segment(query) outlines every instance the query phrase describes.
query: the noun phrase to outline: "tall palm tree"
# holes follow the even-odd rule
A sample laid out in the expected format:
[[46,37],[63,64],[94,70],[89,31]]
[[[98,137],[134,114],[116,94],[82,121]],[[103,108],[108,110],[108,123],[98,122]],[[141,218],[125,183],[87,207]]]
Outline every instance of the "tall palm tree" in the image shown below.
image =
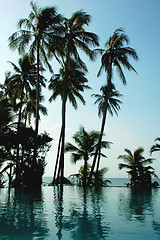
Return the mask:
[[[87,132],[82,125],[79,130],[73,135],[73,139],[76,144],[77,145],[74,145],[70,143],[66,143],[65,146],[65,152],[72,152],[71,158],[72,162],[76,162],[79,160],[84,160],[84,172],[83,185],[86,186],[87,174],[87,165],[88,161],[93,155],[95,151],[95,149],[99,139],[99,132],[97,131],[93,131]],[[109,147],[109,142],[105,141],[103,141],[101,147],[105,148]],[[102,157],[106,157],[105,155],[101,153]]]
[[[92,96],[96,97],[97,99],[94,104],[98,104],[98,113],[99,117],[102,117],[101,129],[100,133],[99,140],[95,153],[95,154],[92,165],[90,174],[89,183],[90,183],[91,178],[96,164],[96,160],[97,160],[97,164],[96,171],[97,173],[99,169],[100,160],[100,156],[101,142],[104,131],[105,124],[107,115],[108,112],[112,117],[114,112],[117,116],[120,109],[120,104],[122,103],[118,98],[122,96],[115,88],[115,87],[111,82],[111,84],[104,86],[101,87],[102,94],[93,94]],[[97,158],[98,156],[98,160]]]
[[[97,75],[99,77],[104,69],[107,75],[107,82],[108,88],[106,94],[106,102],[109,97],[110,86],[113,81],[113,68],[115,67],[123,84],[126,85],[127,82],[124,74],[123,71],[122,67],[126,68],[130,71],[131,70],[136,71],[130,63],[129,61],[129,57],[131,57],[135,60],[138,60],[138,56],[136,52],[133,48],[127,46],[126,48],[124,45],[125,43],[128,44],[129,40],[127,36],[121,28],[119,28],[115,30],[113,34],[108,40],[105,44],[105,49],[98,49],[95,51],[99,52],[102,56],[101,61],[101,65],[99,71]],[[95,159],[97,159],[98,153],[98,149],[97,149],[95,157]],[[94,168],[94,165],[92,167],[91,174],[92,176]],[[107,102],[105,108],[107,113]],[[91,180],[91,175],[90,178]]]
[[[11,102],[15,103],[15,111],[17,107],[18,112],[19,110],[18,117],[17,132],[19,131],[20,121],[21,123],[22,108],[24,103],[24,99],[29,96],[30,97],[33,90],[31,89],[35,88],[36,82],[36,68],[34,64],[30,61],[28,54],[26,54],[21,58],[18,60],[19,66],[15,65],[14,63],[10,62],[13,67],[14,71],[14,72],[12,75],[11,73],[6,77],[4,85],[6,86],[5,94],[9,96],[11,100]],[[19,100],[18,104],[17,101],[17,100]]]
[[132,186],[136,186],[138,183],[140,175],[141,177],[142,168],[144,171],[145,166],[152,163],[154,159],[153,158],[149,158],[147,159],[143,156],[144,150],[142,147],[138,147],[133,153],[128,149],[125,149],[126,154],[122,155],[119,155],[118,159],[122,159],[125,163],[121,163],[119,164],[119,168],[120,170],[124,168],[125,168],[129,171],[127,171],[131,177],[131,184]]
[[[36,81],[36,68],[31,62],[28,55],[26,54],[21,58],[18,60],[19,66],[15,65],[14,63],[10,62],[14,70],[13,74],[10,73],[5,80],[4,86],[5,84],[6,88],[6,95],[10,95],[9,96],[12,102],[16,104],[19,112],[18,114],[17,129],[17,139],[18,141],[20,132],[20,127],[22,111],[23,99],[26,94],[30,94],[31,90],[35,85]],[[19,143],[17,140],[17,159],[16,160],[17,164],[16,169],[18,175],[19,152]],[[20,102],[17,104],[17,99],[20,99]]]
[[62,45],[63,47],[63,51],[61,54],[62,62],[64,66],[65,70],[65,71],[62,100],[62,128],[61,133],[62,137],[60,154],[61,170],[61,176],[63,180],[64,172],[64,155],[65,133],[65,120],[66,104],[67,94],[66,96],[67,83],[67,79],[69,75],[69,71],[70,63],[71,62],[73,57],[76,61],[78,61],[81,66],[82,69],[86,70],[86,67],[84,63],[81,59],[78,50],[78,48],[84,52],[86,54],[93,60],[95,55],[93,51],[89,48],[92,46],[97,46],[99,45],[98,40],[98,38],[96,34],[89,32],[85,30],[85,27],[89,25],[91,17],[86,13],[82,11],[78,11],[73,14],[70,19],[64,18],[63,27],[64,40]]
[[101,62],[101,66],[100,68],[97,76],[101,76],[100,75],[103,69],[107,74],[107,83],[108,83],[112,82],[113,76],[113,67],[116,67],[118,73],[120,78],[121,79],[123,84],[126,85],[127,82],[122,68],[123,67],[129,70],[133,70],[135,73],[136,71],[134,68],[130,63],[128,58],[131,57],[135,60],[138,60],[138,56],[136,52],[133,48],[129,47],[125,47],[124,44],[129,44],[129,40],[128,37],[121,28],[119,28],[115,30],[113,34],[108,40],[105,44],[106,49],[98,49],[97,51],[102,55]]
[[[61,96],[62,102],[62,110],[63,108],[63,98],[64,80],[66,83],[65,92],[66,96],[66,100],[65,105],[67,101],[67,98],[76,110],[78,107],[77,103],[77,99],[79,99],[85,105],[85,101],[83,97],[80,92],[82,92],[86,89],[90,89],[90,88],[87,84],[88,81],[85,75],[85,70],[81,69],[81,65],[76,61],[72,59],[72,62],[70,59],[70,65],[68,68],[68,77],[66,82],[65,77],[65,69],[63,68],[60,69],[59,74],[57,74],[53,75],[49,82],[49,89],[53,91],[53,92],[49,100],[51,102],[57,98],[59,96]],[[58,179],[60,172],[62,165],[61,166],[62,162],[59,160],[60,154],[60,149],[62,146],[62,127],[61,129],[61,133],[60,133],[58,149],[57,156],[54,173],[53,182],[55,181],[57,168],[58,166],[58,161],[59,163],[59,168],[57,176]]]
[[31,1],[32,10],[28,18],[22,19],[19,20],[18,25],[19,31],[15,32],[9,38],[9,45],[11,49],[18,49],[19,54],[24,54],[26,47],[30,44],[29,50],[29,54],[32,59],[36,59],[37,65],[37,75],[36,80],[37,84],[36,89],[36,115],[35,138],[35,144],[34,159],[36,162],[36,154],[38,134],[39,120],[39,100],[40,84],[39,77],[40,65],[43,61],[48,67],[51,72],[52,70],[51,66],[48,61],[48,57],[52,56],[49,51],[50,38],[57,35],[59,23],[61,22],[61,15],[56,13],[55,7],[45,8],[44,9],[38,8],[36,4]]

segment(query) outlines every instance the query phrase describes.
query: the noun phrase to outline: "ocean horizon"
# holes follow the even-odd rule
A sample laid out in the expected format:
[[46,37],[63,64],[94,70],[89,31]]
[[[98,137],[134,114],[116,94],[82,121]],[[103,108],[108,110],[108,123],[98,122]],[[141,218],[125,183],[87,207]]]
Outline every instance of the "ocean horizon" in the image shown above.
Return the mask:
[[[117,186],[115,187],[120,186],[126,186],[129,182],[130,184],[130,178],[105,178],[105,180],[108,180],[112,182],[107,184],[109,185],[107,186]],[[51,183],[53,178],[54,177],[50,177],[44,176],[43,179],[43,183],[46,184]],[[152,178],[152,182],[157,181],[159,184],[160,186],[160,179]]]

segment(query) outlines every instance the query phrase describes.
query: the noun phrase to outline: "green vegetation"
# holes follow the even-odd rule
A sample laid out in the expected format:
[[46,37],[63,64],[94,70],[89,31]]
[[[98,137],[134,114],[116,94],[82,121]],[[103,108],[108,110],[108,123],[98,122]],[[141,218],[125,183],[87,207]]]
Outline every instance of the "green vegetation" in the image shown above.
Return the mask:
[[[83,160],[84,162],[82,184],[85,188],[87,184],[88,174],[89,173],[87,165],[89,158],[93,156],[98,143],[100,133],[96,131],[92,131],[88,132],[85,130],[83,126],[81,126],[79,131],[74,134],[73,139],[76,144],[77,145],[74,145],[70,143],[66,143],[65,148],[65,152],[72,152],[71,158],[73,163],[75,163],[80,160]],[[101,141],[101,149],[104,148],[109,148],[110,144],[110,142],[105,141]],[[101,156],[106,157],[105,155],[101,153]]]
[[151,187],[152,186],[151,179],[152,176],[157,177],[157,176],[154,172],[154,168],[153,168],[149,165],[147,165],[152,163],[154,159],[152,158],[150,158],[146,159],[143,155],[144,150],[141,146],[140,148],[136,149],[133,154],[129,149],[125,149],[125,153],[127,154],[121,155],[117,158],[120,159],[121,159],[126,163],[121,163],[119,164],[119,168],[120,170],[124,168],[125,168],[129,171],[126,172],[130,175],[131,181],[130,185],[135,188],[139,187],[143,189],[147,189]]
[[[42,105],[44,97],[42,91],[48,81],[48,86],[51,93],[49,101],[52,102],[60,95],[62,104],[61,109],[61,128],[59,136],[59,141],[52,184],[62,184],[70,182],[64,176],[64,152],[71,152],[71,157],[73,162],[83,160],[84,164],[80,169],[78,174],[73,174],[73,176],[77,176],[84,187],[88,185],[102,186],[105,184],[103,180],[104,175],[107,171],[107,168],[100,169],[100,162],[102,157],[106,157],[100,150],[110,147],[110,142],[102,140],[104,132],[107,114],[118,114],[121,102],[119,99],[122,95],[118,92],[113,83],[113,72],[116,68],[123,84],[126,85],[126,79],[122,67],[136,72],[129,59],[138,60],[138,56],[135,50],[128,46],[129,40],[123,29],[116,29],[108,40],[105,45],[105,49],[93,49],[99,45],[99,39],[96,34],[87,30],[90,24],[91,16],[85,12],[80,10],[72,14],[70,18],[64,17],[56,11],[54,6],[52,7],[41,9],[35,3],[31,2],[31,11],[28,18],[18,20],[18,30],[9,37],[9,47],[13,50],[18,50],[19,56],[18,66],[14,62],[9,62],[13,68],[13,72],[7,72],[4,80],[4,84],[0,84],[0,188],[4,185],[3,175],[7,174],[9,178],[9,187],[20,187],[37,188],[41,186],[42,182],[42,178],[46,163],[46,155],[50,148],[52,140],[46,132],[39,134],[39,128],[40,114],[47,115],[47,109]],[[69,143],[65,143],[66,135],[66,105],[68,100],[76,110],[78,107],[78,99],[85,105],[85,100],[82,94],[86,89],[90,89],[86,75],[87,71],[87,67],[81,56],[83,53],[91,60],[95,60],[99,53],[101,56],[101,65],[97,77],[104,70],[106,74],[106,84],[100,88],[101,94],[92,94],[96,99],[95,104],[98,104],[98,116],[102,118],[100,132],[94,130],[89,132],[82,127],[72,136],[75,144]],[[131,177],[131,186],[150,187],[151,183],[151,176],[154,175],[154,169],[150,166],[144,166],[147,163],[151,164],[153,159],[145,159],[142,155],[143,149],[139,148],[132,154],[130,150],[125,149],[127,154],[118,157],[128,163],[119,165],[119,169],[127,168],[128,172]],[[53,57],[56,59],[60,66],[58,74],[54,73],[49,60]],[[46,79],[43,75],[45,70],[45,65],[53,75],[50,79]],[[159,151],[160,147],[157,144],[151,147],[151,154],[155,151]],[[33,130],[33,121],[36,127]],[[89,160],[93,163],[89,166]]]

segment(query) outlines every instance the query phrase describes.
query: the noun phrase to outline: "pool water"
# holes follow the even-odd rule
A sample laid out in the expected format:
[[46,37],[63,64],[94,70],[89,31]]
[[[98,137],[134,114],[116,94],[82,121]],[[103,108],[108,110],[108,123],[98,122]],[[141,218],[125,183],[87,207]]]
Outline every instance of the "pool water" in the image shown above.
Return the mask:
[[67,240],[71,239],[80,240],[99,240],[103,239],[114,240],[139,240],[143,239],[148,240],[160,239],[160,209],[159,205],[160,199],[160,189],[153,189],[149,192],[133,191],[131,189],[123,187],[104,187],[98,190],[90,189],[85,191],[81,188],[76,186],[64,186],[63,188],[57,187],[43,187],[41,191],[34,192],[24,191],[16,191],[13,189],[9,192],[7,188],[3,189],[0,189],[0,239],[6,240],[11,239],[25,240],[34,239],[38,239]]

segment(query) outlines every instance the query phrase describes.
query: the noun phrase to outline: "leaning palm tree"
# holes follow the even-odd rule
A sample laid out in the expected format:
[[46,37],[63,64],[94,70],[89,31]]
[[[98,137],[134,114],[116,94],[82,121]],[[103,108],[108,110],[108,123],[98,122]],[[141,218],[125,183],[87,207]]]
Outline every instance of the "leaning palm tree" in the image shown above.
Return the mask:
[[[126,172],[130,175],[131,179],[131,186],[137,186],[139,183],[139,179],[142,174],[142,170],[146,169],[146,165],[152,163],[154,159],[153,158],[149,158],[147,159],[143,156],[144,150],[142,147],[138,147],[133,154],[129,149],[125,149],[126,154],[122,155],[119,155],[118,159],[122,159],[125,163],[121,163],[119,164],[119,168],[120,170],[124,168],[125,168],[129,171]],[[148,168],[147,170],[149,170]]]
[[65,71],[63,88],[62,101],[62,126],[61,133],[62,137],[60,153],[60,159],[61,176],[63,180],[64,174],[64,155],[65,133],[65,120],[66,104],[67,96],[66,91],[67,87],[67,83],[69,75],[70,62],[71,62],[73,57],[76,61],[78,61],[81,66],[82,69],[86,70],[86,67],[79,54],[78,48],[81,50],[93,60],[95,55],[93,51],[89,48],[92,46],[97,46],[99,45],[98,40],[98,38],[96,34],[86,31],[85,27],[89,25],[91,17],[86,13],[82,11],[78,11],[73,14],[70,19],[64,18],[63,26],[63,30],[64,38],[62,45],[63,49],[63,51],[61,51],[61,55],[62,63],[64,66]]
[[[77,145],[74,145],[70,143],[66,143],[65,148],[65,152],[72,152],[71,158],[72,162],[76,163],[77,161],[82,160],[84,161],[84,166],[83,183],[84,187],[86,186],[87,176],[87,164],[90,158],[94,155],[95,149],[97,145],[99,138],[99,134],[101,134],[97,131],[92,131],[88,132],[83,128],[85,127],[81,126],[78,132],[77,132],[73,135],[73,139],[76,144]],[[109,147],[110,143],[106,141],[102,141],[102,143],[101,147],[105,148]],[[105,155],[101,153],[102,157],[106,157]]]
[[[70,58],[70,65],[68,68],[68,77],[66,83],[65,89],[66,99],[65,104],[66,106],[67,98],[76,110],[78,107],[77,103],[77,99],[79,99],[85,105],[85,101],[83,97],[80,92],[82,92],[86,89],[90,89],[90,88],[87,84],[88,81],[85,75],[86,72],[82,69],[81,70],[81,65],[76,61],[72,59],[72,62]],[[65,69],[61,68],[59,72],[59,74],[56,74],[52,76],[49,82],[49,89],[53,92],[49,100],[51,102],[57,98],[59,96],[61,96],[62,102],[62,111],[63,109],[63,95],[65,76]],[[60,147],[62,147],[62,127],[59,139],[59,144],[57,153],[57,157],[55,167],[53,182],[54,184],[56,177],[56,173],[58,179],[61,169],[62,165],[62,160],[60,160]],[[58,172],[56,171],[59,163],[59,167]],[[65,115],[64,118],[62,119],[65,119]]]
[[[101,142],[104,131],[105,124],[107,115],[108,112],[112,117],[114,113],[117,115],[118,115],[118,111],[120,110],[120,104],[122,103],[118,98],[122,96],[115,88],[113,84],[111,82],[111,84],[104,86],[101,87],[102,94],[93,94],[92,96],[96,97],[97,99],[94,104],[98,104],[98,116],[103,118],[102,119],[101,129],[100,133],[99,140],[96,150],[92,165],[90,174],[89,183],[90,183],[91,178],[96,164],[96,160],[97,160],[97,164],[96,171],[97,173],[99,169],[100,160],[100,156]],[[97,158],[98,156],[98,160]]]
[[59,23],[61,22],[61,15],[56,13],[55,7],[47,8],[42,9],[37,7],[35,3],[31,2],[32,10],[28,18],[22,19],[19,20],[18,25],[19,31],[15,32],[9,38],[9,45],[11,49],[18,49],[19,54],[24,54],[26,48],[31,42],[29,49],[29,54],[32,59],[36,59],[37,65],[37,75],[36,80],[37,84],[36,89],[37,92],[36,97],[36,115],[35,138],[35,144],[34,159],[36,162],[36,154],[38,134],[39,118],[39,100],[40,84],[39,73],[40,69],[40,65],[42,61],[46,64],[50,71],[52,71],[51,66],[48,61],[48,57],[52,56],[49,51],[50,38],[54,36],[56,38],[58,30]]
[[[99,77],[104,69],[107,75],[107,81],[108,89],[106,93],[106,100],[108,101],[109,96],[110,86],[113,81],[113,69],[116,68],[118,72],[119,76],[122,81],[122,82],[125,86],[127,82],[124,74],[123,71],[122,67],[126,68],[130,71],[131,70],[136,71],[129,61],[129,57],[131,57],[135,60],[138,60],[138,56],[136,52],[133,48],[127,46],[126,48],[124,45],[125,43],[128,44],[129,40],[127,36],[121,28],[115,30],[113,34],[108,40],[105,44],[105,49],[97,49],[96,51],[100,53],[102,56],[101,61],[101,65],[99,71],[97,75]],[[98,149],[96,152],[95,159],[97,158],[98,154]],[[91,175],[93,174],[94,166],[92,168]],[[105,108],[103,109],[107,109],[107,102]]]

